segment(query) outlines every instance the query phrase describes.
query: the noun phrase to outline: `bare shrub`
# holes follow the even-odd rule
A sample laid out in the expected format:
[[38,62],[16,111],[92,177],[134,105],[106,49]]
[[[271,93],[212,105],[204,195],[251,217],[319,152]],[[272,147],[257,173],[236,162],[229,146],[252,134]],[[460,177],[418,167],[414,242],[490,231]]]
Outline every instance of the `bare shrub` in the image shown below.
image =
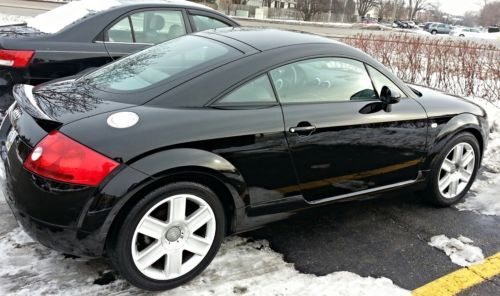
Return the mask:
[[367,53],[375,58],[395,73],[399,78],[409,83],[424,85],[430,87],[443,90],[449,93],[461,96],[467,96],[480,97],[493,102],[500,100],[500,49],[493,44],[484,42],[482,43],[469,40],[457,40],[446,38],[431,38],[423,36],[404,34],[380,35],[372,34],[366,35],[362,34],[351,37],[344,37],[342,41]]

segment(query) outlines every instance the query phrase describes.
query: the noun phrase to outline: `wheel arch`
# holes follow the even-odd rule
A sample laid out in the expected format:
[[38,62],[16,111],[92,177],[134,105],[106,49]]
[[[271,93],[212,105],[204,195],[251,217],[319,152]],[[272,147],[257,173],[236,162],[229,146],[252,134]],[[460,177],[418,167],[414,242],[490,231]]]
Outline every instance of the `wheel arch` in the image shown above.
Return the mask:
[[467,132],[471,133],[478,141],[480,148],[481,158],[486,147],[487,135],[484,131],[483,124],[484,124],[477,116],[470,113],[463,113],[453,117],[442,126],[437,133],[428,150],[428,155],[424,167],[427,169],[431,169],[437,156],[444,146],[453,138],[460,133]]
[[227,221],[226,234],[232,233],[238,223],[244,219],[245,213],[245,206],[249,201],[247,188],[242,176],[233,165],[223,158],[210,152],[196,149],[180,148],[155,153],[129,164],[131,168],[140,171],[149,177],[136,184],[133,190],[128,194],[120,198],[112,207],[100,231],[106,245],[108,240],[119,228],[120,223],[133,206],[147,193],[167,184],[175,182],[195,182],[210,188],[220,198],[223,205]]

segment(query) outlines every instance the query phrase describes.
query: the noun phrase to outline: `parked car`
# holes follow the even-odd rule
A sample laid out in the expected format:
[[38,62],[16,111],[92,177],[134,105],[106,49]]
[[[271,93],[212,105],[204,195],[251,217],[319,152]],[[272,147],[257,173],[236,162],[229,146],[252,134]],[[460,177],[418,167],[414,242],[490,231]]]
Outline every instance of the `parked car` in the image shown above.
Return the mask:
[[32,237],[47,246],[68,254],[91,256],[107,255],[120,274],[135,286],[150,290],[170,289],[187,282],[201,273],[215,256],[224,236],[249,230],[289,216],[299,210],[339,201],[365,198],[394,190],[421,190],[427,200],[440,206],[450,206],[463,198],[473,182],[488,140],[488,125],[484,109],[468,101],[435,90],[405,84],[378,62],[363,52],[330,39],[303,33],[251,28],[223,28],[180,37],[133,54],[86,74],[58,80],[37,86],[16,85],[13,90],[16,101],[9,109],[0,129],[0,184],[16,219]]
[[452,29],[452,27],[451,25],[439,23],[435,23],[435,24],[430,25],[427,30],[429,32],[434,35],[439,34],[449,34]]
[[426,31],[429,31],[429,27],[434,24],[436,24],[436,22],[426,22],[425,24],[424,22],[422,29]]
[[186,1],[169,1],[153,0],[140,2],[129,0],[107,1],[84,1],[72,2],[40,15],[24,24],[7,26],[0,26],[0,77],[4,80],[0,85],[0,111],[4,111],[12,102],[12,88],[14,84],[25,83],[36,85],[57,78],[76,74],[88,68],[98,67],[123,56],[155,44],[190,33],[214,28],[239,25],[233,20],[203,5]]
[[459,37],[477,37],[480,32],[480,30],[479,29],[471,28],[463,27],[465,28],[455,28],[452,30],[451,30],[449,34],[452,36]]

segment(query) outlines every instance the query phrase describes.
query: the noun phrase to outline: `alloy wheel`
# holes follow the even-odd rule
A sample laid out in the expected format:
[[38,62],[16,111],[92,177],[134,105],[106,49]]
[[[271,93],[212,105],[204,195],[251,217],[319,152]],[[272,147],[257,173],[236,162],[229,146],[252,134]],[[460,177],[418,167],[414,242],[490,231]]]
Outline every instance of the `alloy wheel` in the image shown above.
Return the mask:
[[471,180],[475,166],[475,153],[473,147],[467,143],[463,142],[454,146],[443,160],[440,168],[438,184],[439,190],[442,196],[448,199],[452,199],[461,194]]
[[207,202],[200,197],[190,194],[180,194],[167,197],[153,206],[143,217],[135,229],[131,245],[132,257],[135,265],[139,271],[148,277],[157,280],[169,280],[177,278],[191,271],[202,261],[209,251],[214,240],[216,229],[216,219],[213,211]]

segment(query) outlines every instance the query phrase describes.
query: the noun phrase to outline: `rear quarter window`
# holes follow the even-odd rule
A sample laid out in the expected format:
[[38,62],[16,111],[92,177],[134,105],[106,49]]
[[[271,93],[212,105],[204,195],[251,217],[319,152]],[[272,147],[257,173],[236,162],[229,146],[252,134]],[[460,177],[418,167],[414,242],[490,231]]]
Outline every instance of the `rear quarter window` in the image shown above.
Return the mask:
[[164,83],[200,69],[208,68],[212,65],[227,59],[231,59],[243,53],[233,48],[218,42],[206,38],[195,36],[184,36],[160,44],[126,57],[103,67],[79,79],[79,80],[105,91],[115,91],[120,92],[137,91]]

